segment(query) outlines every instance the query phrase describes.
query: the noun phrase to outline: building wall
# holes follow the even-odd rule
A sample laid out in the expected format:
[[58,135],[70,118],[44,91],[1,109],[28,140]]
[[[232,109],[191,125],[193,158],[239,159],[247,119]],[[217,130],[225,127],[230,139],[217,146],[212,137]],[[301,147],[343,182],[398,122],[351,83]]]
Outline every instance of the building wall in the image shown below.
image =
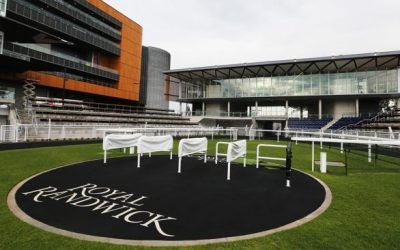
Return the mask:
[[169,102],[168,97],[164,94],[166,93],[165,76],[163,72],[170,69],[171,61],[171,55],[166,51],[158,48],[150,47],[143,47],[143,60],[142,60],[144,69],[142,72],[142,77],[143,90],[141,94],[145,95],[143,101],[146,107],[152,108],[169,109]]
[[[139,101],[140,80],[142,48],[142,34],[143,30],[141,26],[128,18],[118,11],[101,0],[86,0],[93,5],[122,22],[121,57],[115,57],[99,54],[100,64],[119,71],[120,79],[115,88],[106,87],[79,81],[71,80],[66,81],[65,89],[75,91],[86,93],[106,96],[134,101]],[[31,71],[24,74],[26,78],[35,79],[40,81],[39,85],[62,89],[64,86],[64,78]]]
[[346,99],[344,100],[323,100],[323,104],[322,105],[323,109],[323,114],[330,114],[334,116],[335,117],[342,117],[342,115],[347,114],[355,115],[356,113],[356,99]]

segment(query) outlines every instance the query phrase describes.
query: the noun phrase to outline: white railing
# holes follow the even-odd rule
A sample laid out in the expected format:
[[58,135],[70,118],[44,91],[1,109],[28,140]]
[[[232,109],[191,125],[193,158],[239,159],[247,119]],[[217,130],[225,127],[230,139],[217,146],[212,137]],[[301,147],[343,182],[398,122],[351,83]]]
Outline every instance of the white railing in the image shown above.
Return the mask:
[[266,130],[236,127],[232,128],[206,128],[189,126],[187,127],[182,126],[176,127],[161,127],[139,126],[138,127],[113,125],[54,125],[50,123],[49,124],[31,125],[4,125],[0,126],[0,143],[24,142],[31,141],[83,139],[102,139],[106,133],[141,133],[145,135],[171,135],[177,137],[187,137],[189,138],[201,136],[205,136],[214,139],[214,136],[224,136],[228,137],[232,140],[237,140],[238,136],[248,137],[251,140],[267,138],[275,138],[279,142],[282,138],[297,137],[312,137],[349,139],[370,140],[400,140],[400,132],[378,131],[354,131],[350,130],[344,131],[332,131],[328,132],[304,130]]
[[130,127],[107,125],[54,125],[50,123],[46,125],[4,125],[0,126],[0,143],[10,143],[34,141],[42,141],[88,139],[101,139],[108,133],[139,133],[150,136],[153,135],[171,135],[177,137],[185,137],[189,138],[193,137],[204,136],[210,137],[214,140],[214,136],[226,136],[230,138],[230,140],[236,140],[238,136],[238,131],[235,129],[209,128],[193,127],[149,127],[145,126],[139,127]]

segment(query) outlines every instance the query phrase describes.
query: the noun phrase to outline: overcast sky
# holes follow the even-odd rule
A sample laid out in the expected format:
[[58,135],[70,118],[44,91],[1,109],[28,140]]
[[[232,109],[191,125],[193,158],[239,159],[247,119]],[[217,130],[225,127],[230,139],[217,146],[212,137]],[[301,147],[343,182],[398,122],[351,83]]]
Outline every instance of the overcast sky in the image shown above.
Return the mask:
[[104,0],[141,25],[144,29],[143,45],[159,47],[168,51],[172,54],[172,68],[181,68],[286,59],[395,50],[400,50],[400,0]]

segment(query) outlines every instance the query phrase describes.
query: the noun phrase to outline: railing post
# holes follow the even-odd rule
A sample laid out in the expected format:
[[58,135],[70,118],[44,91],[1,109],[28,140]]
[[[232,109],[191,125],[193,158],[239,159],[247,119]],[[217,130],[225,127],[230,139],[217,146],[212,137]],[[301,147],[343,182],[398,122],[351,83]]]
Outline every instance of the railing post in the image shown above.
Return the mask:
[[323,137],[323,133],[321,129],[320,134],[321,141],[320,144],[320,148],[323,149],[323,143],[322,139]]
[[27,142],[27,135],[28,131],[27,126],[26,124],[24,127],[24,142]]
[[293,144],[289,143],[286,149],[286,187],[289,188],[291,187],[291,180],[292,162],[292,156],[293,158],[292,149],[292,145]]
[[48,128],[48,138],[47,138],[50,142],[51,136],[51,119],[49,119]]
[[15,129],[14,133],[15,139],[14,137],[16,144],[18,141],[18,125],[15,125],[14,128]]

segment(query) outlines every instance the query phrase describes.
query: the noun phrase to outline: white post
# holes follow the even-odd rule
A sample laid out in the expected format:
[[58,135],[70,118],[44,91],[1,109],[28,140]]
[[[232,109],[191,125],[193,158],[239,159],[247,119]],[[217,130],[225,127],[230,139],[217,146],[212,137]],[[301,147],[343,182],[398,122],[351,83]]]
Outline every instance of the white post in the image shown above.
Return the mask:
[[230,110],[231,108],[230,101],[228,101],[227,108],[228,113],[228,117],[230,117]]
[[150,159],[152,157],[152,153],[150,151],[149,156]]
[[205,114],[205,102],[203,102],[202,105],[202,115],[204,118]]
[[14,128],[15,129],[14,133],[15,139],[14,137],[16,144],[18,141],[18,129],[19,125],[15,125]]
[[312,141],[312,172],[314,172],[315,164],[314,162],[315,158],[314,152],[315,148],[315,143],[316,142]]
[[370,143],[368,146],[368,162],[371,163],[372,161],[372,146]]
[[170,160],[174,159],[173,158],[173,153],[171,149],[170,156]]
[[51,119],[49,119],[48,128],[48,140],[52,139],[51,138]]
[[244,158],[243,167],[246,167],[246,159],[247,155],[245,155]]
[[215,165],[217,165],[218,161],[218,144],[217,142],[216,148],[215,161]]
[[231,164],[229,161],[228,165],[227,176],[227,180],[230,180],[231,170]]
[[142,154],[138,153],[137,167],[138,168],[140,168],[140,165],[141,155]]
[[256,167],[258,170],[259,166],[259,147],[257,147],[256,156]]
[[204,163],[207,163],[207,152],[205,152],[204,159]]
[[24,141],[27,142],[27,137],[28,129],[26,125],[24,127]]
[[179,156],[178,165],[178,173],[181,173],[181,162],[182,158],[180,157]]
[[104,150],[104,164],[108,163],[107,162],[107,150]]
[[320,148],[323,149],[323,141],[322,140],[323,136],[322,132],[323,133],[321,129],[320,133],[320,137],[321,139],[320,144]]

